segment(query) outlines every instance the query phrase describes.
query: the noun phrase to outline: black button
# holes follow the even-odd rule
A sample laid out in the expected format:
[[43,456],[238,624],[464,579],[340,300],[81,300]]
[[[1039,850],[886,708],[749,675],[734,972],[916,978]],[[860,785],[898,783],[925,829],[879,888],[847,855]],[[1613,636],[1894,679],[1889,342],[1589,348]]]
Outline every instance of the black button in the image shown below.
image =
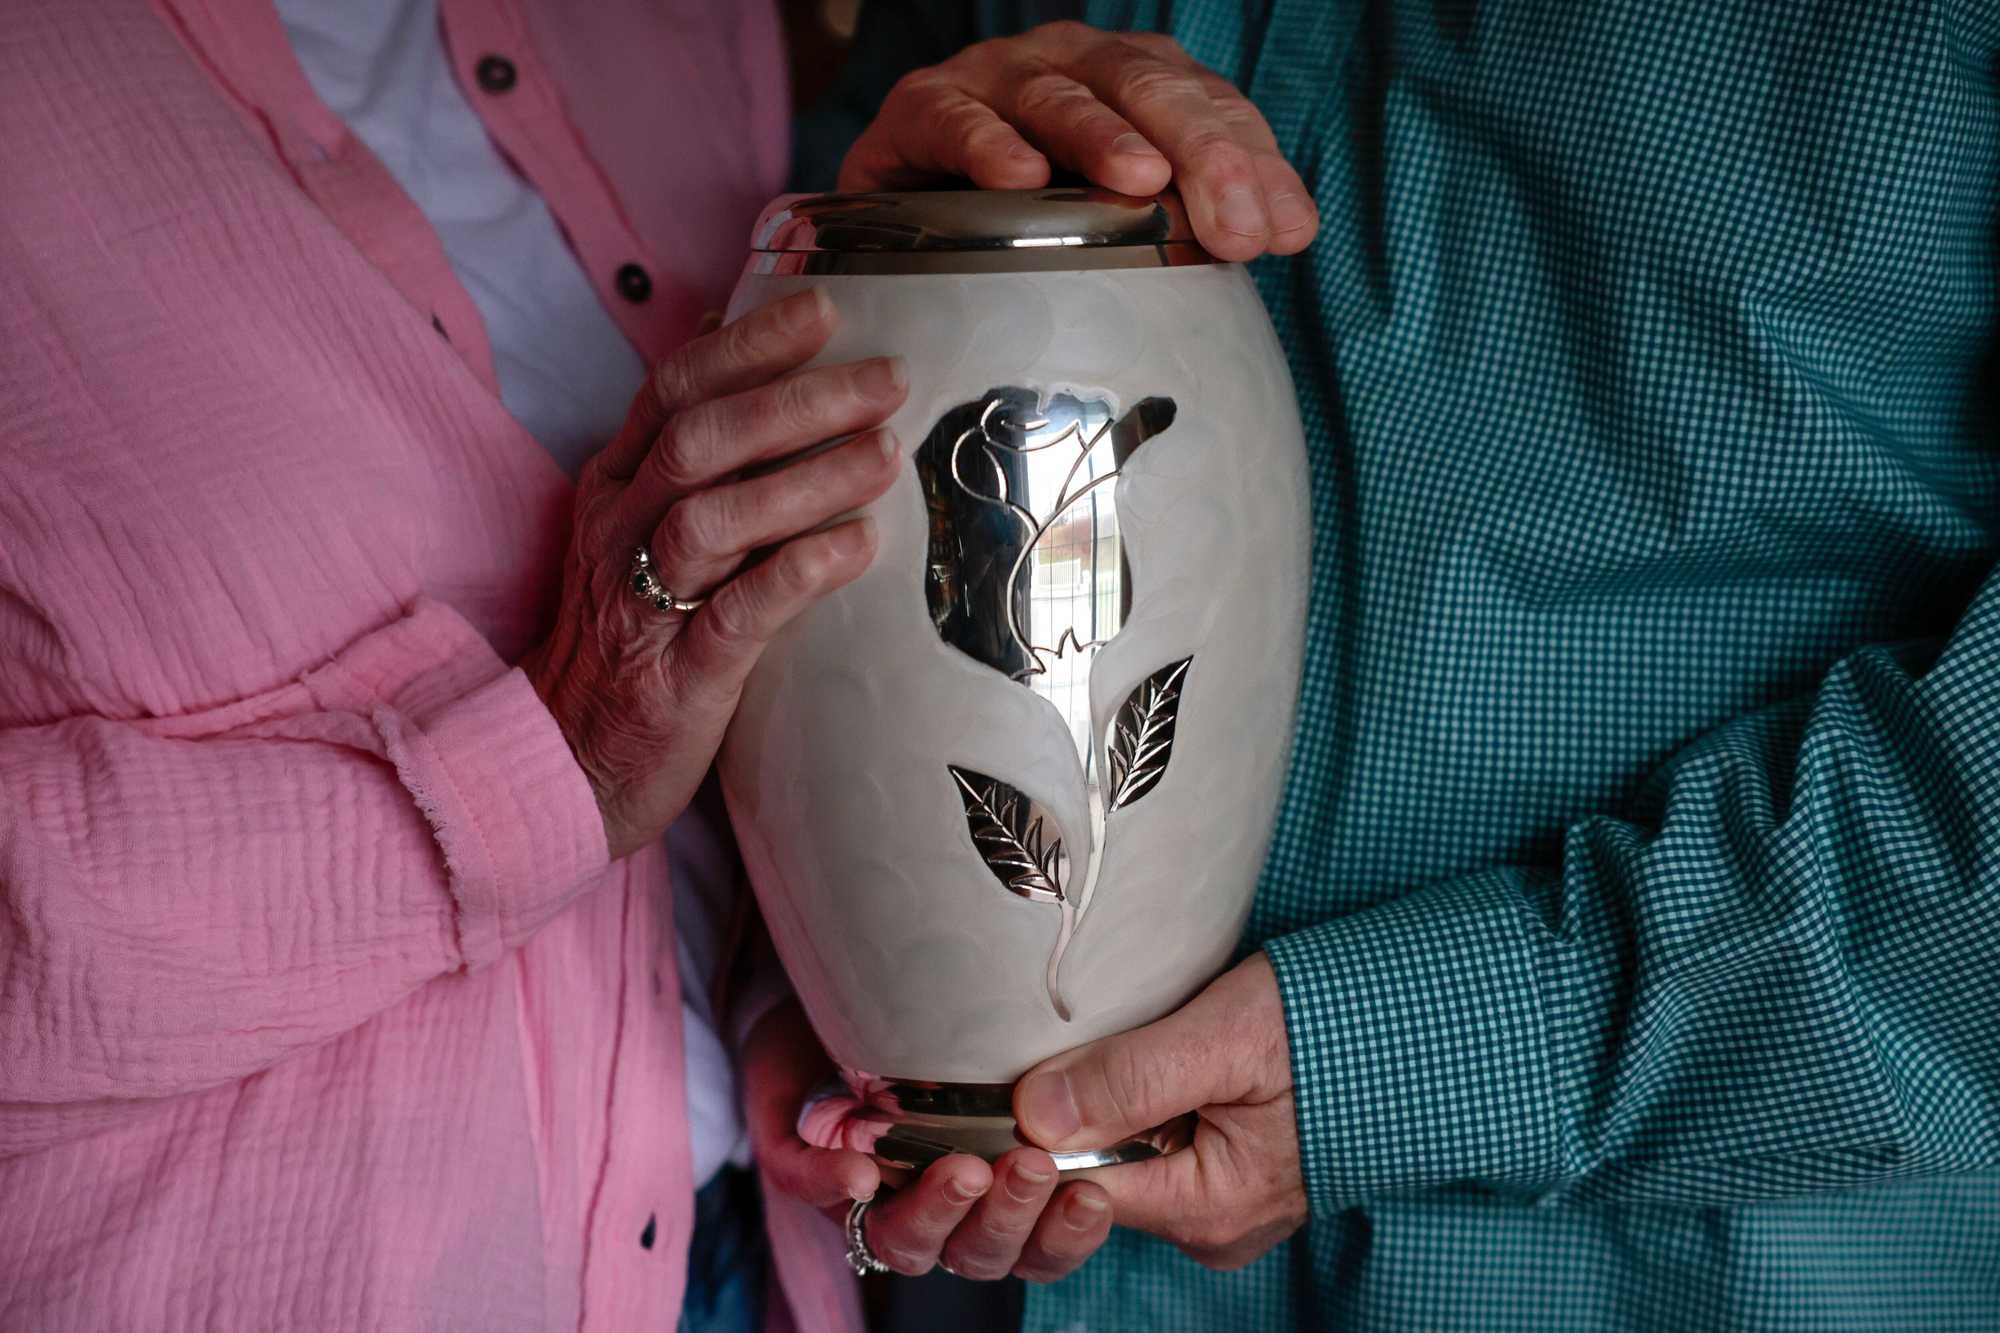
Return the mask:
[[475,76],[480,89],[492,94],[504,93],[512,89],[517,81],[517,69],[512,61],[497,55],[487,55],[479,60],[475,68]]
[[650,1215],[640,1237],[640,1245],[647,1250],[652,1249],[656,1241],[657,1227],[656,1215]]
[[636,264],[629,263],[620,267],[615,276],[615,284],[618,291],[626,300],[636,304],[645,302],[650,296],[652,289],[651,277],[644,268]]

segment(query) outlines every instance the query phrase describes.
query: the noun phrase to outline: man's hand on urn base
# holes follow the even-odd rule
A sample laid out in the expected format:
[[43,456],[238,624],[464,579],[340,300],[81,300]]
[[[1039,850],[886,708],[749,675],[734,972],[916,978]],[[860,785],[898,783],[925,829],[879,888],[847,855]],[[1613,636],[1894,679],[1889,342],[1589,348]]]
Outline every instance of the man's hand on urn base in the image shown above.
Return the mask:
[[1067,1052],[1038,1066],[1016,1085],[1015,1112],[1025,1138],[1053,1152],[1105,1147],[1192,1110],[1200,1115],[1192,1147],[1160,1159],[1091,1172],[1091,1177],[1110,1196],[1115,1223],[1161,1236],[1207,1267],[1233,1270],[1257,1259],[1302,1227],[1308,1214],[1296,1127],[1289,1050],[1276,978],[1268,959],[1260,952],[1222,976],[1182,1009],[1156,1023]]

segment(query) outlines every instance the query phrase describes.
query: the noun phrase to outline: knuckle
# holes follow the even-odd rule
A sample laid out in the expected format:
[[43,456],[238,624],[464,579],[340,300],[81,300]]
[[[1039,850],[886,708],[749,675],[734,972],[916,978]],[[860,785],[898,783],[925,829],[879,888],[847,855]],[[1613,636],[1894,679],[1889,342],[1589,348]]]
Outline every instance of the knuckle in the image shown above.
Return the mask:
[[[926,101],[936,96],[947,87],[948,77],[940,66],[930,66],[906,73],[896,80],[885,99],[885,108],[891,100],[901,103]],[[964,54],[969,55],[979,48],[973,47]]]
[[917,1258],[905,1251],[894,1247],[886,1247],[877,1249],[877,1257],[885,1264],[903,1276],[921,1276],[928,1267]]
[[668,410],[692,400],[695,390],[695,376],[690,352],[684,347],[670,355],[657,364],[653,372],[653,387],[656,398]]
[[952,107],[939,121],[940,134],[945,141],[955,143],[963,150],[975,149],[986,143],[998,143],[1011,137],[1012,133],[1006,125],[980,104],[968,102]]
[[1137,1047],[1131,1043],[1114,1043],[1097,1066],[1107,1107],[1124,1124],[1142,1127],[1147,1115],[1146,1107],[1159,1104],[1163,1080],[1160,1072],[1151,1061],[1141,1059]]
[[618,481],[610,475],[607,455],[611,450],[601,449],[586,460],[579,472],[577,484],[577,490],[579,507],[600,496]]
[[780,589],[789,594],[803,594],[816,585],[821,569],[821,562],[810,549],[796,541],[784,547],[772,560],[770,568],[772,581]]
[[1079,20],[1069,19],[1049,21],[1031,28],[1023,35],[1025,40],[1045,45],[1068,45],[1079,41],[1099,38],[1104,35],[1103,31]]
[[1006,1275],[1009,1265],[997,1246],[969,1244],[960,1244],[955,1242],[946,1246],[944,1260],[959,1276],[972,1280],[995,1280]]
[[668,510],[661,523],[657,554],[661,560],[670,564],[694,563],[719,552],[719,530],[723,525],[719,503],[697,494],[683,499]]
[[756,627],[759,621],[757,595],[746,587],[742,579],[728,582],[712,596],[702,612],[708,617],[710,632],[724,644],[733,645],[752,640],[756,637]]
[[1015,97],[1016,108],[1024,115],[1033,116],[1083,100],[1092,100],[1086,90],[1069,78],[1049,69],[1041,69],[1026,78],[1018,87]]
[[693,485],[704,474],[703,462],[711,453],[715,429],[712,412],[699,406],[677,413],[669,419],[650,456],[655,479],[669,488],[678,489]]
[[1186,96],[1192,87],[1186,73],[1150,56],[1143,56],[1133,60],[1119,76],[1116,85],[1119,95],[1129,106],[1144,107]]
[[718,329],[713,336],[717,339],[720,360],[733,367],[751,368],[764,361],[771,346],[776,340],[778,314],[769,306],[757,310],[755,317],[737,320]]
[[[830,386],[819,375],[791,375],[778,382],[770,399],[770,423],[784,434],[794,436],[810,433],[821,415],[820,408]],[[852,371],[842,373],[839,382],[845,390],[852,392]]]
[[1254,174],[1251,157],[1232,137],[1225,126],[1217,124],[1193,132],[1183,141],[1182,152],[1191,170],[1215,178],[1249,182]]
[[1186,58],[1186,52],[1179,42],[1170,34],[1154,32],[1139,32],[1120,35],[1123,41],[1155,56],[1167,58]]
[[1211,88],[1211,105],[1216,116],[1233,132],[1239,134],[1260,131],[1266,127],[1262,116],[1250,102],[1236,94],[1234,88],[1227,85],[1218,85]]

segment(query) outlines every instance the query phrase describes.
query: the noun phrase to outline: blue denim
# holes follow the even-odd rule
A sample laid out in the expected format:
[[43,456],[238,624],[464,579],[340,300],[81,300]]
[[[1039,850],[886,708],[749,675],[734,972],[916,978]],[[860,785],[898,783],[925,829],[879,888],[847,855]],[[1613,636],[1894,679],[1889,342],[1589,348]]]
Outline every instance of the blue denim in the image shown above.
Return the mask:
[[769,1255],[756,1179],[750,1172],[727,1165],[697,1193],[684,1301],[676,1333],[759,1333],[762,1327],[769,1268]]

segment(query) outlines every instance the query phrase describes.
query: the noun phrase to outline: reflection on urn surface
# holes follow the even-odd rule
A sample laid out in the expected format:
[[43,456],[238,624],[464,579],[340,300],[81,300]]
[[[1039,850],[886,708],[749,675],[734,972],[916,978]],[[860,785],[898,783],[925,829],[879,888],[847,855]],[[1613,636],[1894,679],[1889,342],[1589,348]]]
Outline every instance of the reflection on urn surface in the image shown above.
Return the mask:
[[[1255,291],[1240,268],[1206,261],[1170,203],[1048,191],[832,198],[775,205],[758,231],[775,247],[754,257],[731,314],[814,284],[827,288],[842,318],[825,360],[898,352],[908,359],[911,396],[891,426],[913,446],[905,476],[872,509],[881,539],[873,567],[782,633],[753,673],[721,755],[723,786],[765,918],[808,1013],[847,1080],[815,1104],[801,1128],[910,1166],[955,1149],[995,1155],[1013,1143],[1010,1082],[1048,1054],[1152,1020],[1183,1002],[1229,960],[1257,879],[1287,764],[1302,635],[1308,534],[1302,440],[1283,359]],[[1185,1124],[1061,1163],[1071,1169],[1152,1155],[1185,1141]]]

